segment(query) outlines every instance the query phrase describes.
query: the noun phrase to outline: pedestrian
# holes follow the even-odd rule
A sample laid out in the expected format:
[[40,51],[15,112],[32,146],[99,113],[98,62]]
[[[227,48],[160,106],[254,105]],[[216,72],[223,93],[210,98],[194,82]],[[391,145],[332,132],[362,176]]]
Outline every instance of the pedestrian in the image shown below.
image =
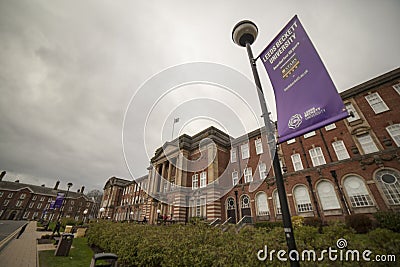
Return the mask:
[[28,224],[29,223],[27,223],[23,225],[19,232],[18,237],[17,235],[16,239],[20,239],[19,238],[25,230]]
[[59,233],[61,225],[60,220],[58,220],[52,234],[53,236],[56,231],[58,235],[59,237],[60,235],[60,231]]

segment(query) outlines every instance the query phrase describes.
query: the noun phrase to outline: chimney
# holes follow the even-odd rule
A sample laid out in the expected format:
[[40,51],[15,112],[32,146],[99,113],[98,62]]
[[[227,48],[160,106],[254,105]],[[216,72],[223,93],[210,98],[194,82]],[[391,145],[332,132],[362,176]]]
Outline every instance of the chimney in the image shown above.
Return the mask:
[[56,190],[58,190],[58,187],[60,183],[60,181],[57,181],[53,189]]
[[41,187],[45,187],[45,184],[42,184]]
[[17,178],[17,180],[15,180],[15,183],[19,183],[20,182]]
[[85,187],[86,186],[82,186],[81,189],[80,193],[81,192],[83,194]]
[[6,174],[6,171],[2,171],[0,175],[0,181],[2,181],[2,180]]
[[80,189],[79,190],[78,188],[77,193],[80,193]]

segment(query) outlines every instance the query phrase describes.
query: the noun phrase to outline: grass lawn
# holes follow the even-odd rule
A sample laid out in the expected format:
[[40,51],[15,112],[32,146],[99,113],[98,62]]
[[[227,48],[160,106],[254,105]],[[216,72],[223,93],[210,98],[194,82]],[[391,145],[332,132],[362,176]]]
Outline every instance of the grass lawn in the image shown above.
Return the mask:
[[72,267],[70,266],[78,267],[85,267],[90,266],[91,259],[94,253],[87,244],[87,238],[77,238],[73,240],[72,248],[70,249],[69,256],[65,257],[61,256],[54,256],[54,250],[46,251],[39,251],[39,267]]

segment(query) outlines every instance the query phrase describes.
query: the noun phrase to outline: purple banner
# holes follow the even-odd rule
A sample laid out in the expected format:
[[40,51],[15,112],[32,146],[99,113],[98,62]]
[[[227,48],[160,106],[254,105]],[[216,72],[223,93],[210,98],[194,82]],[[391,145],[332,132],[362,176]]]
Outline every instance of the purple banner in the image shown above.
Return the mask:
[[53,210],[54,208],[55,210],[55,201],[51,201],[49,209]]
[[274,89],[277,110],[278,132],[279,136],[278,141],[280,143],[348,117],[348,113],[339,94],[322,61],[308,36],[296,15],[291,20],[285,27],[264,50],[259,56],[264,64]]
[[54,208],[60,208],[62,205],[64,197],[64,193],[57,193],[57,196],[55,201]]

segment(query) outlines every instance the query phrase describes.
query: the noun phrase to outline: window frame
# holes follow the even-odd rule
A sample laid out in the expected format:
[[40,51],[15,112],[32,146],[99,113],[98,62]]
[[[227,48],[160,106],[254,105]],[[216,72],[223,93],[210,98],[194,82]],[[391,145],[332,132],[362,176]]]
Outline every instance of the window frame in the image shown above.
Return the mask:
[[[304,167],[302,163],[301,156],[299,153],[296,153],[291,155],[292,164],[294,169],[294,171],[299,171],[304,169]],[[300,164],[301,165],[299,169],[296,166],[296,164]],[[299,159],[298,163],[297,160],[295,163],[295,159],[298,155],[298,161]]]
[[248,167],[244,169],[244,182],[246,183],[251,182],[253,181],[252,168],[250,167]]
[[259,155],[263,153],[263,148],[262,139],[260,138],[256,139],[255,140],[256,154]]
[[[390,125],[385,128],[388,133],[397,146],[400,147],[400,123],[396,124],[394,124]],[[396,128],[398,129],[393,129],[392,131],[392,128]],[[395,133],[397,134],[394,134]]]
[[242,144],[240,147],[241,149],[241,153],[242,159],[248,159],[250,156],[250,150],[249,143],[244,143],[246,144]]
[[[379,149],[377,145],[372,137],[370,133],[364,133],[364,134],[357,136],[357,140],[361,147],[364,153],[364,154],[368,154],[372,153],[379,152]],[[368,140],[369,142],[364,142]],[[372,148],[376,148],[376,150],[374,149]]]
[[204,171],[200,173],[200,188],[203,188],[207,186],[207,173],[208,172]]
[[[309,150],[309,154],[314,168],[315,167],[320,166],[326,164],[326,161],[321,147],[317,146]],[[311,154],[314,153],[315,153],[315,155]]]
[[378,92],[374,92],[365,96],[365,98],[368,103],[375,114],[379,114],[389,110],[388,106],[386,104],[379,94]]
[[342,160],[349,159],[350,157],[350,156],[345,145],[343,140],[339,140],[332,142],[332,146],[339,161]]
[[192,177],[192,190],[198,189],[198,174],[193,174]]

